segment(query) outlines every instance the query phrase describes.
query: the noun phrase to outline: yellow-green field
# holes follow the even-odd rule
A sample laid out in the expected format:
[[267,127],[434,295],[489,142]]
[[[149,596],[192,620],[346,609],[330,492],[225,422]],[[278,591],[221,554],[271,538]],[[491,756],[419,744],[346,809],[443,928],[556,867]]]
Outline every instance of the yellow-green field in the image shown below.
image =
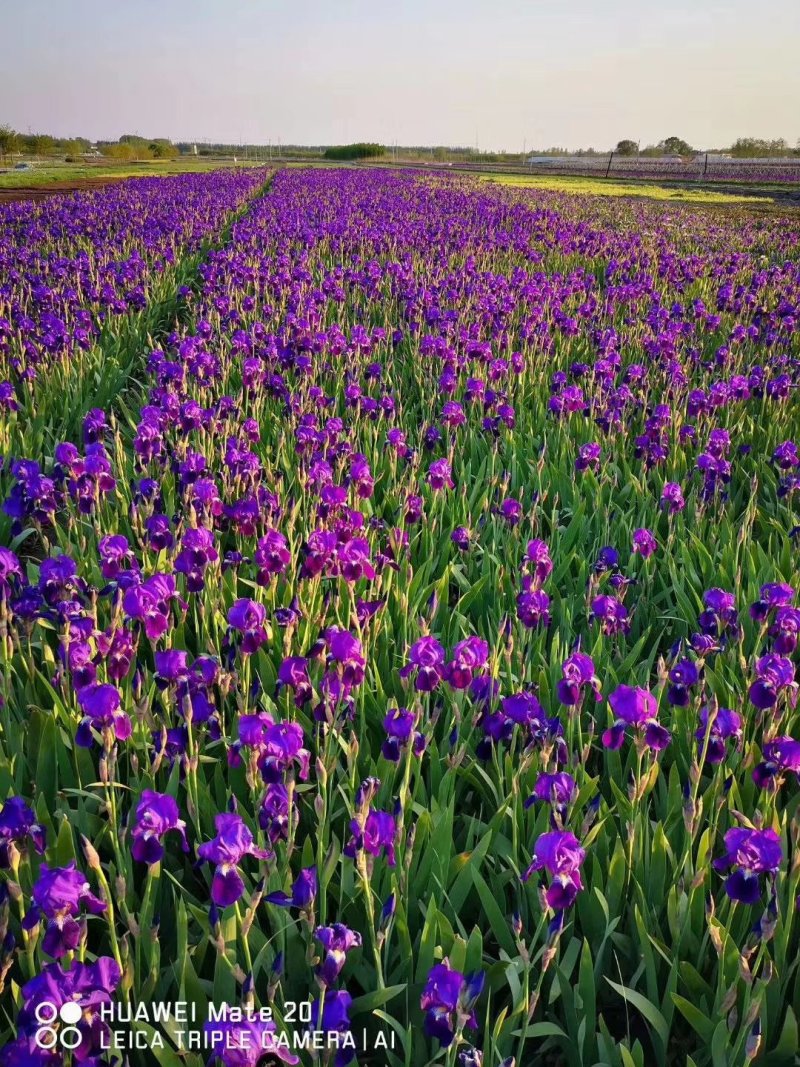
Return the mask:
[[[169,175],[188,172],[204,172],[234,165],[231,160],[186,157],[173,160],[117,163],[109,162],[72,164],[56,163],[49,165],[35,165],[29,170],[8,170],[0,174],[0,189],[28,188],[93,179],[122,178],[157,175]],[[255,166],[255,162],[238,160],[236,166]]]
[[644,184],[636,182],[619,182],[593,178],[541,175],[520,176],[510,175],[480,174],[481,180],[524,188],[534,188],[579,194],[617,197],[634,196],[667,201],[677,201],[704,204],[734,204],[751,203],[768,204],[774,202],[772,198],[730,193],[706,189],[670,188],[655,184]]

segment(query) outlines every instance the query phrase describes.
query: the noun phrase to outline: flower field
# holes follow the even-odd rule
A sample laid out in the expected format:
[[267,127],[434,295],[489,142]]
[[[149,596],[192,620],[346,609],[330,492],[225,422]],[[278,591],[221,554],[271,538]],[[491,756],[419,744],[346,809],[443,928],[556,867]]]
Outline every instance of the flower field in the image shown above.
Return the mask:
[[266,1066],[280,1063],[471,1067],[732,1067],[794,1063],[800,1013],[800,714],[796,711],[800,621],[800,406],[800,223],[794,218],[549,193],[413,172],[299,169],[139,179],[98,191],[0,210],[0,1065]]

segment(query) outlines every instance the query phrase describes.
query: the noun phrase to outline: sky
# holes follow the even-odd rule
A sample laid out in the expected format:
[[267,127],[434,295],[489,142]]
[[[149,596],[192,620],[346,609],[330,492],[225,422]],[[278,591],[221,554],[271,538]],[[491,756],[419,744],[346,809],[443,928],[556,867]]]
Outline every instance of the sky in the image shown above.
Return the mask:
[[675,134],[699,148],[722,147],[740,136],[800,139],[800,0],[527,0],[87,0],[0,0],[3,52],[0,68],[0,121],[19,130],[111,140],[124,133],[201,142],[328,144],[363,140],[402,145],[477,145],[483,150],[519,150],[555,146],[609,148],[625,137],[647,144]]

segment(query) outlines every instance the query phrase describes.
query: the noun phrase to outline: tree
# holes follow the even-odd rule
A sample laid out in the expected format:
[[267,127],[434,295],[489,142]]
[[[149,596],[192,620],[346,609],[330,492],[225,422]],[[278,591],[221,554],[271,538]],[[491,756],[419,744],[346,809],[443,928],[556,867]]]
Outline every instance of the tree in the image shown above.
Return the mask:
[[2,125],[0,128],[0,158],[4,158],[6,155],[10,155],[18,150],[19,142],[19,135],[8,125]]
[[614,150],[615,154],[623,156],[635,156],[638,152],[638,144],[632,140],[628,139],[624,139],[618,142]]
[[59,145],[60,150],[64,152],[66,156],[75,157],[80,156],[85,150],[85,146],[80,139],[76,138],[62,140]]
[[771,140],[759,138],[747,137],[738,139],[729,150],[735,158],[749,158],[775,156],[782,156],[788,154],[789,149],[786,141],[782,138]]
[[150,154],[156,159],[169,159],[176,158],[179,154],[178,148],[166,139],[156,139],[148,145]]
[[37,133],[24,138],[29,146],[31,152],[36,155],[46,155],[53,151],[55,144],[53,136],[45,134]]
[[104,156],[113,159],[121,161],[132,161],[138,153],[130,143],[112,143],[103,146],[102,151]]
[[664,153],[669,154],[675,154],[684,156],[694,154],[694,149],[684,140],[676,136],[671,136],[664,139],[662,145]]
[[336,146],[330,146],[325,150],[324,158],[332,160],[353,160],[377,157],[384,154],[385,150],[383,146],[378,144],[361,142],[348,145]]

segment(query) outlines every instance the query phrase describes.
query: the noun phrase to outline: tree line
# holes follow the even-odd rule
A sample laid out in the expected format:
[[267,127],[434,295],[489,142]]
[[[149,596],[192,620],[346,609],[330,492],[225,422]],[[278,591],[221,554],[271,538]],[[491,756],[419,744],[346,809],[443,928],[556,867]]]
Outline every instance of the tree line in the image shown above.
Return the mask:
[[[198,151],[191,142],[173,142],[164,138],[147,138],[132,134],[124,134],[116,141],[91,141],[84,137],[60,138],[44,133],[20,133],[8,125],[0,125],[0,162],[18,154],[40,157],[65,157],[67,161],[78,160],[93,146],[104,157],[117,161],[168,159]],[[200,156],[241,155],[262,158],[285,155],[294,158],[324,158],[336,162],[380,157],[387,153],[385,146],[370,141],[330,146],[206,144],[199,145]],[[394,146],[391,151],[394,158],[485,163],[516,163],[520,157],[519,151],[481,151],[476,148],[445,146]],[[773,139],[742,137],[729,146],[714,148],[714,152],[725,152],[736,158],[785,157],[800,156],[800,138],[793,149],[784,138]],[[619,156],[661,157],[667,155],[691,156],[706,149],[696,149],[683,138],[672,136],[644,146],[630,138],[620,140],[612,150]],[[571,151],[560,146],[540,150],[529,150],[528,154],[596,156],[609,154],[607,149],[584,148]]]
[[145,138],[132,134],[124,134],[116,141],[103,141],[93,142],[83,137],[59,138],[43,133],[20,133],[8,125],[0,125],[0,158],[21,154],[40,157],[63,156],[69,160],[81,157],[94,145],[101,154],[107,158],[122,161],[175,158],[180,154],[177,146],[165,138]]
[[[750,137],[744,137],[736,140],[731,146],[714,150],[729,154],[735,158],[749,158],[789,156],[800,156],[800,138],[793,149],[783,137],[774,140]],[[674,155],[687,156],[696,154],[699,150],[692,147],[688,142],[677,136],[670,136],[660,142],[641,148],[638,142],[631,139],[624,139],[618,142],[613,151],[615,155],[628,156],[656,157],[666,155]]]

